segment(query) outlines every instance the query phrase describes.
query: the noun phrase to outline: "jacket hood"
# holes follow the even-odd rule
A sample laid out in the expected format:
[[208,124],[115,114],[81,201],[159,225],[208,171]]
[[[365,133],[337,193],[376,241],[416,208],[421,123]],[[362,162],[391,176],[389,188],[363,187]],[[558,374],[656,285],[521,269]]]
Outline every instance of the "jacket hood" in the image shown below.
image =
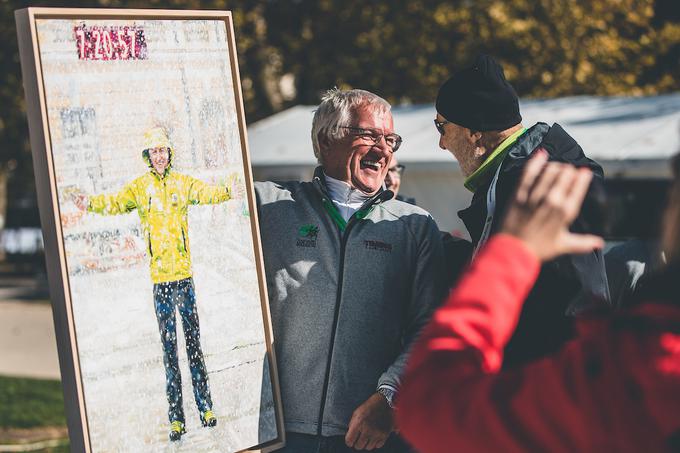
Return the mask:
[[524,165],[534,149],[540,146],[548,151],[551,161],[566,163],[579,167],[585,167],[590,169],[594,176],[582,205],[581,214],[577,220],[576,230],[599,235],[605,235],[609,225],[603,169],[599,164],[586,156],[580,145],[557,122],[550,127],[545,123],[537,123],[518,139],[503,163],[502,173],[514,173],[513,179],[519,180]]
[[587,157],[581,147],[557,122],[551,126],[539,122],[527,130],[525,134],[520,136],[503,163],[503,172],[511,172],[524,163],[529,157],[532,151],[539,146],[544,147],[548,152],[551,160],[565,163],[569,163],[578,167],[587,167],[596,175],[603,177],[603,170],[601,166]]
[[156,148],[166,148],[169,150],[168,165],[163,176],[166,176],[169,172],[172,166],[172,162],[173,146],[170,140],[168,131],[164,127],[156,126],[146,131],[143,138],[143,148],[142,157],[151,170],[154,171],[153,166],[150,160],[149,150]]

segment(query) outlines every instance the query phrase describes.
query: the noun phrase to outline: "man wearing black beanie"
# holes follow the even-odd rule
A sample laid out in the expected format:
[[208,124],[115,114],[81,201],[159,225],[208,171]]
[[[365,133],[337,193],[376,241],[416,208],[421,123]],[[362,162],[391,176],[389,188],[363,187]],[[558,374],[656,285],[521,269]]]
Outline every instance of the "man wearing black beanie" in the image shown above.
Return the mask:
[[[595,162],[587,158],[578,143],[557,124],[538,123],[528,129],[523,126],[517,94],[505,77],[503,69],[490,55],[479,55],[472,65],[456,73],[441,86],[437,97],[435,125],[440,135],[439,147],[451,152],[458,161],[465,180],[465,187],[473,193],[471,205],[458,213],[470,234],[475,252],[500,226],[501,218],[529,157],[534,150],[542,148],[548,152],[550,159],[590,168],[594,174],[594,181],[581,213],[572,226],[573,232],[590,233],[595,222],[588,213],[592,210],[595,188],[603,178],[602,168]],[[524,306],[516,332],[505,350],[504,366],[509,367],[555,351],[571,336],[573,315],[610,306],[609,293],[601,250],[585,255],[567,255],[544,264],[541,273]]]

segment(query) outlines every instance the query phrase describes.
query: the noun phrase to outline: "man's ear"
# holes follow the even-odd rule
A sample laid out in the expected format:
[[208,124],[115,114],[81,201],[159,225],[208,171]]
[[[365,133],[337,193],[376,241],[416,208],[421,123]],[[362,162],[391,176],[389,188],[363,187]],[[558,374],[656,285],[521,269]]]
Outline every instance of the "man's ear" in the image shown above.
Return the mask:
[[327,135],[323,134],[319,134],[318,138],[319,146],[321,151],[324,151],[330,146],[331,142],[330,138]]
[[333,144],[333,139],[324,134],[319,134],[318,140],[319,146],[319,156],[323,162],[323,158],[328,152],[331,148]]

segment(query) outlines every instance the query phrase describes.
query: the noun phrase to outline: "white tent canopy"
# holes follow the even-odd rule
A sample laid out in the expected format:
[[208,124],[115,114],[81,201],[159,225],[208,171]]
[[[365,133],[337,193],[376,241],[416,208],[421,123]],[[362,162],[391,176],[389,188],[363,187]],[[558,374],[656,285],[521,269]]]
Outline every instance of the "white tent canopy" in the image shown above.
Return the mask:
[[[549,123],[558,122],[579,142],[589,156],[600,161],[610,161],[666,159],[680,148],[680,93],[648,97],[599,97],[583,96],[544,100],[528,100],[521,103],[523,122],[527,127],[538,121]],[[294,164],[313,165],[315,161],[311,145],[310,134],[314,106],[297,106],[251,125],[248,130],[253,165],[289,165]],[[429,105],[398,106],[393,109],[395,129],[405,140],[398,154],[401,162],[451,162],[452,156],[438,147],[438,136],[432,121],[435,116],[434,106]]]
[[[524,125],[528,127],[539,121],[550,124],[557,122],[578,141],[588,156],[602,164],[608,177],[647,178],[668,177],[667,159],[680,149],[680,92],[666,95],[643,97],[604,97],[582,96],[545,100],[524,100],[520,105]],[[397,154],[399,161],[408,167],[402,186],[404,194],[416,197],[418,203],[430,211],[443,229],[462,229],[455,212],[468,204],[469,194],[462,186],[462,178],[453,156],[438,147],[439,136],[432,122],[436,113],[432,104],[393,107],[395,130],[405,140]],[[250,154],[256,178],[277,179],[308,178],[316,162],[311,145],[310,132],[314,106],[297,106],[253,124],[248,129]]]

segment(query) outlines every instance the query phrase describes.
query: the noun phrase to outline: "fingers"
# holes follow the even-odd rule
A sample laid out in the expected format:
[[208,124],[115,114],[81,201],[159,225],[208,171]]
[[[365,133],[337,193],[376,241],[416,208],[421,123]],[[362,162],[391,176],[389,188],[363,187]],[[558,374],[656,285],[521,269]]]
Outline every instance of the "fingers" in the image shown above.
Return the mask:
[[353,446],[354,449],[359,450],[365,450],[371,439],[365,433],[361,433],[358,439],[354,445]]
[[554,199],[562,193],[558,190],[562,190],[563,185],[557,184],[560,178],[564,178],[564,175],[563,171],[568,171],[566,165],[555,163],[549,163],[544,166],[533,187],[530,189],[528,197],[528,205],[536,207],[540,206],[547,198]]
[[354,443],[349,442],[348,436],[345,437],[345,442],[347,446],[356,450],[368,450],[368,451],[383,447],[388,437],[375,432],[371,433],[367,432],[360,432]]
[[524,169],[517,192],[516,198],[519,203],[523,204],[527,202],[531,188],[533,187],[537,177],[540,175],[543,168],[548,159],[548,153],[542,148],[536,150],[528,161]]
[[543,216],[548,218],[552,221],[564,222],[568,225],[577,217],[592,178],[592,173],[586,168],[578,169],[569,164],[547,163],[535,186],[529,191],[529,205],[534,207],[536,211],[544,211]]
[[387,440],[387,437],[383,438],[375,438],[366,446],[366,450],[372,450],[382,448],[385,444]]
[[576,171],[576,175],[571,186],[566,198],[564,208],[570,224],[575,219],[580,211],[584,199],[586,195],[593,176],[592,172],[586,168],[581,168]]
[[345,442],[348,447],[352,448],[355,444],[359,438],[360,432],[356,423],[353,424],[354,420],[350,420],[349,426],[345,438]]
[[568,233],[562,242],[563,250],[560,250],[561,254],[585,254],[604,247],[604,241],[601,237],[592,235]]
[[547,162],[547,154],[539,149],[527,163],[518,187],[515,200],[509,207],[501,231],[515,236],[523,241],[543,262],[563,254],[579,254],[586,253],[603,246],[603,239],[596,236],[571,234],[568,227],[578,215],[592,178],[592,173],[587,169],[578,169],[569,164]]
[[349,447],[358,450],[371,450],[382,447],[386,441],[388,437],[365,426],[362,427],[361,423],[351,420],[349,426],[345,439],[345,444]]
[[347,433],[345,437],[345,443],[348,447],[356,449],[361,450],[365,449],[371,439],[364,433],[357,428],[353,429],[350,422],[350,428]]
[[227,178],[227,186],[229,194],[231,199],[241,199],[245,198],[245,184],[243,183],[239,174],[233,171]]
[[79,194],[74,196],[73,201],[76,206],[79,210],[83,211],[87,209],[88,200],[86,195],[82,194]]

